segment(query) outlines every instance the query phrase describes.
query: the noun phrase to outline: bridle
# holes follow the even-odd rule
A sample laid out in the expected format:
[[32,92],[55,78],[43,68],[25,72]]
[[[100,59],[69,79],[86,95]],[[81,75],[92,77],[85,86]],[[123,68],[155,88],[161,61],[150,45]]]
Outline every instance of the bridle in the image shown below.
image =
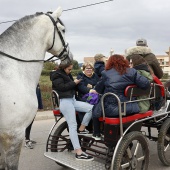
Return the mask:
[[[57,31],[63,46],[63,50],[61,51],[59,55],[55,56],[57,55],[55,55],[46,60],[26,60],[20,59],[5,53],[1,51],[0,50],[0,54],[4,55],[9,58],[19,61],[24,62],[43,62],[41,61],[45,62],[50,61],[55,57],[58,58],[52,61],[59,60],[59,58],[62,62],[63,61],[68,57],[69,53],[69,47],[68,49],[69,44],[67,43],[65,43],[64,39],[60,31],[57,26],[58,21],[61,25],[60,19],[59,21],[58,18],[56,22],[53,17],[47,13],[44,15],[47,15],[51,20],[54,26],[53,41],[52,46],[46,51],[50,51],[53,47],[55,42],[55,31]],[[66,51],[66,53],[63,58],[63,55]]]
[[[51,20],[54,26],[53,41],[52,45],[48,50],[48,51],[52,49],[54,45],[55,39],[55,31],[57,31],[63,46],[63,49],[58,56],[55,56],[55,55],[49,58],[48,60],[50,60],[55,57],[56,57],[62,61],[66,59],[68,57],[69,51],[68,45],[70,44],[66,43],[65,43],[64,39],[60,31],[57,26],[57,23],[60,23],[61,24],[60,20],[55,21],[53,17],[47,13],[44,15],[47,15]],[[68,54],[63,57],[65,58],[61,58],[65,52]]]

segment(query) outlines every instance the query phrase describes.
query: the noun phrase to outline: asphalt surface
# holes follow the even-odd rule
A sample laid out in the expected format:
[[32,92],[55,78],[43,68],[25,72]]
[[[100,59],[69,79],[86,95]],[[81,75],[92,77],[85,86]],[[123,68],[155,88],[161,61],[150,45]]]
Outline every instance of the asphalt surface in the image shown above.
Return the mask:
[[52,110],[47,110],[49,111],[38,111],[36,115],[35,120],[41,120],[54,119],[54,116]]
[[[49,132],[52,126],[55,122],[54,116],[52,117],[50,117],[50,113],[52,114],[52,110],[51,112],[40,113],[40,115],[38,112],[36,120],[33,123],[30,136],[33,141],[34,139],[37,143],[35,144],[33,149],[29,149],[25,147],[25,142],[23,142],[23,145],[21,151],[19,162],[19,166],[18,170],[66,170],[66,168],[64,168],[56,164],[55,161],[49,159],[44,156],[44,154],[46,151],[46,144]],[[48,114],[49,113],[49,116],[47,116]]]

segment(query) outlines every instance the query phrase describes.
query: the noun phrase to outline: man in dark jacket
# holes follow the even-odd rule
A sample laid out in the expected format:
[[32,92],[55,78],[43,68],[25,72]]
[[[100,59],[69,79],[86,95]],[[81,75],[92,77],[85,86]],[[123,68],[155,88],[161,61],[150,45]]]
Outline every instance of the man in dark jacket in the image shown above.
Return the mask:
[[151,50],[147,45],[147,41],[144,39],[138,39],[136,42],[136,44],[137,46],[126,49],[125,54],[126,58],[130,61],[130,60],[134,54],[138,54],[142,56],[147,62],[155,75],[160,79],[162,78],[163,74],[163,72],[158,61],[156,57],[152,52]]
[[105,68],[105,56],[102,54],[96,54],[94,57],[95,62],[94,65],[94,72],[100,77],[101,77],[101,73]]

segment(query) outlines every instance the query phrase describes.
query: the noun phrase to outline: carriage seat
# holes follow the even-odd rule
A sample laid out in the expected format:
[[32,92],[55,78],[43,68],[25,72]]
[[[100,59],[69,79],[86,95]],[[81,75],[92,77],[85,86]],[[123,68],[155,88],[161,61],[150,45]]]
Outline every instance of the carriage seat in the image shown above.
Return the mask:
[[[154,88],[153,88],[154,86],[152,85],[147,89],[144,90],[139,88],[135,85],[129,85],[131,86],[127,86],[124,93],[127,98],[128,96],[131,101],[132,97],[142,96],[143,95],[148,95],[148,96],[153,93]],[[153,114],[153,110],[150,110],[144,113],[137,113],[132,115],[124,116],[122,118],[122,123],[126,123],[134,121],[148,117],[152,116]],[[118,118],[113,118],[105,117],[105,120],[104,120],[106,124],[109,124],[116,125],[120,124],[120,120],[119,116]],[[103,117],[102,117],[98,119],[101,121],[103,121]]]
[[[55,108],[57,109],[53,109],[53,112],[54,116],[61,116],[62,114],[59,108]],[[78,114],[77,110],[75,113],[76,114]]]
[[53,109],[53,112],[54,116],[60,116],[61,114],[60,109],[58,107],[57,109]]
[[60,100],[59,102],[59,97],[58,93],[54,90],[52,90],[51,95],[51,99],[53,108],[53,112],[54,116],[61,116],[61,113],[59,108]]
[[[125,90],[125,96],[129,97],[130,99],[135,96],[135,97],[144,95],[148,95],[152,94],[154,90],[154,86],[152,85],[147,89],[144,90],[139,88],[135,85],[129,85],[131,86],[127,86]],[[144,113],[138,113],[131,115],[122,117],[122,123],[126,123],[141,119],[148,117],[153,115],[153,110],[150,110]],[[105,117],[105,120],[104,120],[106,124],[116,124],[114,125],[120,124],[120,118],[113,118]],[[156,97],[157,96],[164,96],[163,90],[164,91],[163,87],[155,86],[157,93]],[[59,107],[54,109],[53,108],[53,112],[54,116],[60,116],[61,114]],[[53,99],[53,104],[55,103],[56,105],[56,98],[59,99],[55,91],[53,90],[52,94],[54,101]],[[99,120],[102,121],[103,121],[103,117],[100,117]],[[156,81],[158,84],[158,80],[160,81],[158,78]],[[58,107],[59,105],[59,100],[57,100],[58,102]],[[155,76],[154,80],[154,82],[156,78]],[[160,82],[159,83],[160,85]]]
[[[122,123],[126,123],[134,121],[148,117],[153,115],[153,112],[154,111],[150,110],[144,113],[138,113],[133,115],[122,117]],[[120,124],[120,118],[110,118],[106,117],[105,119],[105,123],[108,124],[112,124],[116,125]]]

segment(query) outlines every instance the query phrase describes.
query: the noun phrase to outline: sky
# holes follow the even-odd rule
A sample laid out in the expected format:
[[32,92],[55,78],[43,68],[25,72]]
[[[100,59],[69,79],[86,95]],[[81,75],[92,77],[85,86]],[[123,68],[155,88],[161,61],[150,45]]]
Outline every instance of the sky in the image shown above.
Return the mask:
[[[92,57],[99,52],[106,56],[110,56],[110,50],[113,49],[115,54],[124,54],[125,49],[136,45],[136,39],[143,38],[147,40],[149,46],[156,55],[166,55],[165,52],[170,48],[170,0],[115,0],[104,3],[87,7],[63,12],[60,18],[64,23],[66,27],[66,39],[69,44],[71,52],[72,52],[75,60],[82,63],[84,57]],[[19,19],[27,15],[31,15],[37,12],[55,11],[60,5],[64,10],[87,5],[105,1],[106,0],[0,0],[0,22],[15,20]],[[0,34],[10,26],[13,22],[0,24]],[[46,58],[50,57],[51,55],[47,53]]]

